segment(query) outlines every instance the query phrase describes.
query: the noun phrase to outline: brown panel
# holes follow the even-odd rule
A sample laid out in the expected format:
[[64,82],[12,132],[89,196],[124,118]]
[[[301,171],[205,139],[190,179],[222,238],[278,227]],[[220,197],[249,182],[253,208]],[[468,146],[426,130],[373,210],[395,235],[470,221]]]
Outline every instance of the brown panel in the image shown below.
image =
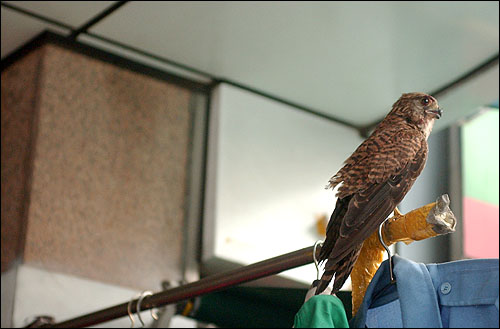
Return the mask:
[[24,229],[26,222],[26,213],[29,201],[29,184],[31,173],[31,159],[33,138],[35,134],[34,123],[36,109],[37,91],[39,71],[41,64],[42,52],[39,48],[2,71],[1,78],[1,269],[2,273],[12,265],[14,260],[22,254],[22,244],[24,240]]
[[25,262],[48,269],[133,288],[158,289],[162,279],[181,279],[181,266],[185,192],[190,135],[189,90],[51,45],[46,45],[42,78],[40,86],[38,138],[35,152],[31,201],[24,258]]

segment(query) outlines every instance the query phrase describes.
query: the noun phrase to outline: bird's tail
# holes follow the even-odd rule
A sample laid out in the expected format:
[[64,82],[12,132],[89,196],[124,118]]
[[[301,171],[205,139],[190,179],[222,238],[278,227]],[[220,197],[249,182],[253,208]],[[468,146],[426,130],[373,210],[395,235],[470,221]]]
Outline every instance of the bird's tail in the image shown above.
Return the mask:
[[321,278],[315,293],[317,295],[324,291],[328,286],[334,276],[335,278],[331,294],[336,294],[342,287],[349,276],[358,257],[362,246],[362,244],[358,245],[354,249],[341,259],[333,264],[331,262],[335,260],[328,260],[325,266],[326,269]]
[[336,204],[334,211],[333,211],[327,226],[326,233],[326,238],[322,246],[320,252],[319,257],[320,263],[328,259],[334,248],[335,243],[338,237],[341,224],[347,210],[351,197],[351,196],[342,199],[338,198]]

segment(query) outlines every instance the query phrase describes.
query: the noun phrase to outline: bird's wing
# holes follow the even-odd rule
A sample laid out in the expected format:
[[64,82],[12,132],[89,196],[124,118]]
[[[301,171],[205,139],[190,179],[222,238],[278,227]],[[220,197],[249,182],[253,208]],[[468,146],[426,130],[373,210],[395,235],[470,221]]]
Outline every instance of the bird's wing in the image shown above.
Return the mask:
[[375,184],[387,181],[391,176],[398,175],[417,154],[421,148],[422,143],[426,143],[425,137],[419,132],[415,130],[403,130],[393,127],[372,136],[360,145],[352,155],[346,160],[345,165],[332,179],[336,184],[343,182],[338,191],[337,196],[340,198],[360,192]]
[[350,172],[358,175],[348,175],[344,177],[343,184],[339,189],[339,193],[351,192],[346,195],[351,197],[349,201],[348,209],[343,217],[332,251],[329,255],[328,259],[338,259],[346,255],[352,247],[361,244],[380,225],[401,201],[409,190],[425,165],[428,150],[426,139],[416,132],[401,131],[393,135],[389,142],[383,143],[375,141],[379,146],[379,150],[351,165]]

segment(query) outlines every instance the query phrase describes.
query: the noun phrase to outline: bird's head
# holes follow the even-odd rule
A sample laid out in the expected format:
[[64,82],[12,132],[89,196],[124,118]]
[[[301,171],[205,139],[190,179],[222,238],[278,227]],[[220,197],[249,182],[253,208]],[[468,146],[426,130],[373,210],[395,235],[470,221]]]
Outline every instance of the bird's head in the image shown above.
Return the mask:
[[443,112],[435,98],[427,94],[418,92],[412,93],[404,93],[394,104],[390,114],[396,115],[404,119],[407,123],[412,124],[423,130],[427,133],[430,131],[435,120],[440,118]]

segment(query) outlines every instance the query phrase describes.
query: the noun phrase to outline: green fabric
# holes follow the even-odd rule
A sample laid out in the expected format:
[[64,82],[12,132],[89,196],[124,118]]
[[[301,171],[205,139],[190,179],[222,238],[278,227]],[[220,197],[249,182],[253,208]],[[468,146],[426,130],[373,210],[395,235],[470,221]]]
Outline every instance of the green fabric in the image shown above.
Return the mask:
[[[223,328],[292,328],[295,316],[299,310],[304,304],[304,299],[308,291],[306,288],[285,288],[236,286],[224,290],[203,295],[196,298],[195,309],[187,316],[201,322],[214,324],[218,327]],[[351,298],[352,296],[350,291],[339,291],[336,295],[342,302],[346,311],[347,318],[351,319],[352,307]],[[184,311],[184,306],[180,302],[178,313]]]
[[202,322],[214,324],[218,327],[223,328],[291,328],[293,324],[294,318],[297,312],[304,303],[304,299],[308,289],[290,288],[262,287],[253,287],[237,286],[220,291],[200,296],[197,305],[189,317]]
[[294,324],[294,328],[349,328],[347,317],[342,301],[338,297],[330,295],[318,295],[312,297],[306,302],[303,305],[295,316]]

